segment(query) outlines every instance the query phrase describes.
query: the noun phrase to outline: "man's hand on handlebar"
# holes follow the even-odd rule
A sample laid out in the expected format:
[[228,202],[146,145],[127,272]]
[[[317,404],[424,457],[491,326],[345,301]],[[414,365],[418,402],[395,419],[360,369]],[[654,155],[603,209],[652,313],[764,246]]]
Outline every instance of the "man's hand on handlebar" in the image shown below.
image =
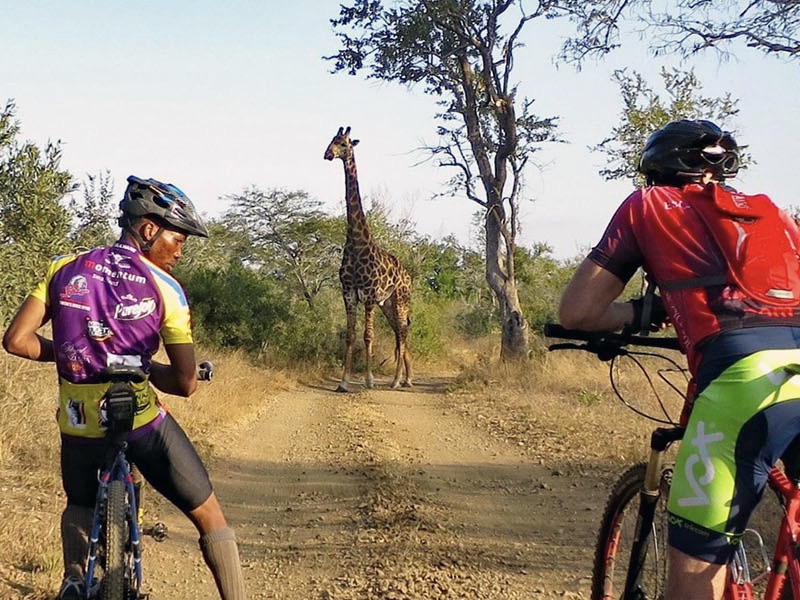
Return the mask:
[[[634,334],[643,333],[646,331],[656,332],[662,330],[670,324],[669,318],[661,296],[653,294],[648,295],[628,301],[633,307],[634,317],[632,322],[623,329],[623,334]],[[648,299],[650,303],[649,309],[647,306]],[[648,322],[643,322],[646,317]]]

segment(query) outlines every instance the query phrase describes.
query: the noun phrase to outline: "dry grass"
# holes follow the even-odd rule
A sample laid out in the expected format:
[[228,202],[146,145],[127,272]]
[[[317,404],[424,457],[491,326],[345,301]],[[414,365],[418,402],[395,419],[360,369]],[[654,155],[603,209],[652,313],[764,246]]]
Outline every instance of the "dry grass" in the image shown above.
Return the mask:
[[[578,468],[605,466],[619,470],[619,465],[644,458],[648,434],[654,425],[631,412],[617,400],[608,382],[608,364],[582,352],[547,353],[541,340],[533,340],[532,360],[523,365],[505,366],[497,361],[498,339],[491,339],[451,348],[451,356],[415,366],[418,373],[454,377],[451,389],[454,405],[494,435],[524,447],[533,460],[557,460],[560,465],[574,465]],[[58,470],[58,431],[54,420],[56,383],[53,365],[41,365],[0,354],[0,566],[0,596],[43,600],[57,588],[61,573],[59,520],[64,501]],[[210,358],[216,365],[215,380],[201,385],[197,393],[188,399],[165,396],[164,401],[195,443],[204,459],[208,461],[226,444],[232,433],[269,406],[269,398],[302,382],[312,384],[335,381],[340,373],[303,366],[296,373],[258,367],[238,353],[223,354],[199,352],[199,358]],[[620,375],[628,397],[642,399],[650,411],[656,409],[642,376],[622,368]],[[674,394],[669,395],[671,414],[676,415],[681,403]]]
[[53,367],[3,356],[0,360],[0,515],[0,578],[5,579],[10,576],[10,567],[16,570],[16,579],[22,573],[24,597],[37,598],[34,591],[42,583],[54,587],[60,579],[61,559],[58,526],[63,500],[58,472],[58,435],[55,423],[56,387]]
[[[659,424],[636,413],[620,401],[610,384],[610,364],[584,352],[576,351],[547,352],[542,341],[533,341],[532,361],[519,365],[504,365],[486,357],[498,354],[480,354],[471,365],[463,368],[457,380],[459,389],[471,397],[472,402],[466,405],[468,412],[487,412],[489,406],[502,422],[487,424],[499,436],[515,439],[535,456],[542,454],[561,457],[565,462],[590,462],[616,465],[646,459],[649,435]],[[641,357],[641,361],[651,378],[653,387],[639,367],[630,358],[620,359],[614,366],[614,378],[621,393],[633,408],[661,419],[678,419],[683,402],[682,397],[658,376],[659,370],[673,369],[674,365],[663,358]],[[686,386],[685,376],[679,372],[667,372],[663,375],[683,393]],[[680,366],[685,366],[685,360],[678,353],[666,351],[662,353]]]
[[[40,600],[50,597],[61,581],[60,517],[65,501],[59,474],[59,437],[55,417],[57,390],[55,371],[52,364],[39,364],[0,354],[0,516],[0,598],[22,598]],[[255,368],[239,353],[200,355],[212,359],[216,368],[214,381],[201,384],[198,392],[189,399],[167,396],[162,398],[196,444],[203,458],[209,461],[217,446],[223,446],[232,431],[243,422],[254,417],[270,396],[293,385],[294,378],[284,373]]]

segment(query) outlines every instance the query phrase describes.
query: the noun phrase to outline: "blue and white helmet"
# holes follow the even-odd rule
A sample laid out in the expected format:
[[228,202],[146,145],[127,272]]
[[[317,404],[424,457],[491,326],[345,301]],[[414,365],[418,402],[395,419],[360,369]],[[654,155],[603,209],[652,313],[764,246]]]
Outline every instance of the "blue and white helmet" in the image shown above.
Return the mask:
[[142,179],[132,175],[127,178],[128,185],[123,198],[119,206],[122,213],[120,220],[120,225],[125,228],[130,222],[131,217],[151,216],[161,220],[165,224],[188,235],[195,235],[208,238],[208,232],[191,200],[177,187],[171,184],[166,184],[154,179]]

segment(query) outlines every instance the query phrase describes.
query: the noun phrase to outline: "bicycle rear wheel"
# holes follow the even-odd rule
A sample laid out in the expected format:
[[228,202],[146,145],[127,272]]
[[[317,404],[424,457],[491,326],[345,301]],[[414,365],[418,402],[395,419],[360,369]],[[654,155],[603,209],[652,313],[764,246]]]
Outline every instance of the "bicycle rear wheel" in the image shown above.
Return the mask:
[[655,503],[652,524],[643,535],[646,540],[642,549],[640,573],[631,574],[631,578],[636,581],[634,588],[626,593],[625,586],[628,578],[632,548],[637,535],[637,525],[641,500],[640,495],[644,484],[647,465],[642,463],[633,466],[622,475],[612,490],[604,512],[596,548],[592,584],[592,600],[630,599],[649,600],[660,600],[664,598],[667,566],[667,522],[666,501],[672,472],[669,468],[662,473],[661,492]]
[[105,525],[105,556],[104,575],[100,590],[100,600],[131,600],[131,564],[129,548],[129,527],[127,515],[128,509],[125,484],[119,480],[112,480],[108,486]]

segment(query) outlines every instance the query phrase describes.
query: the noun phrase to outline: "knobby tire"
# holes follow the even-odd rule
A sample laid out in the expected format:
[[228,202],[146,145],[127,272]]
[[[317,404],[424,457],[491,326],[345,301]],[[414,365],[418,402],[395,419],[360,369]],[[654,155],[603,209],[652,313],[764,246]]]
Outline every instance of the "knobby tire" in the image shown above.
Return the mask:
[[595,553],[592,583],[592,600],[663,600],[665,593],[667,558],[667,525],[666,498],[671,471],[665,471],[662,477],[662,491],[655,505],[652,525],[646,533],[648,542],[644,545],[644,555],[637,589],[624,593],[632,547],[635,536],[640,504],[640,494],[644,484],[647,465],[643,462],[630,468],[619,478],[610,495],[603,516]]
[[105,565],[103,581],[101,587],[101,600],[128,600],[130,596],[131,575],[128,549],[129,535],[125,484],[119,480],[112,480],[108,486],[105,526]]

